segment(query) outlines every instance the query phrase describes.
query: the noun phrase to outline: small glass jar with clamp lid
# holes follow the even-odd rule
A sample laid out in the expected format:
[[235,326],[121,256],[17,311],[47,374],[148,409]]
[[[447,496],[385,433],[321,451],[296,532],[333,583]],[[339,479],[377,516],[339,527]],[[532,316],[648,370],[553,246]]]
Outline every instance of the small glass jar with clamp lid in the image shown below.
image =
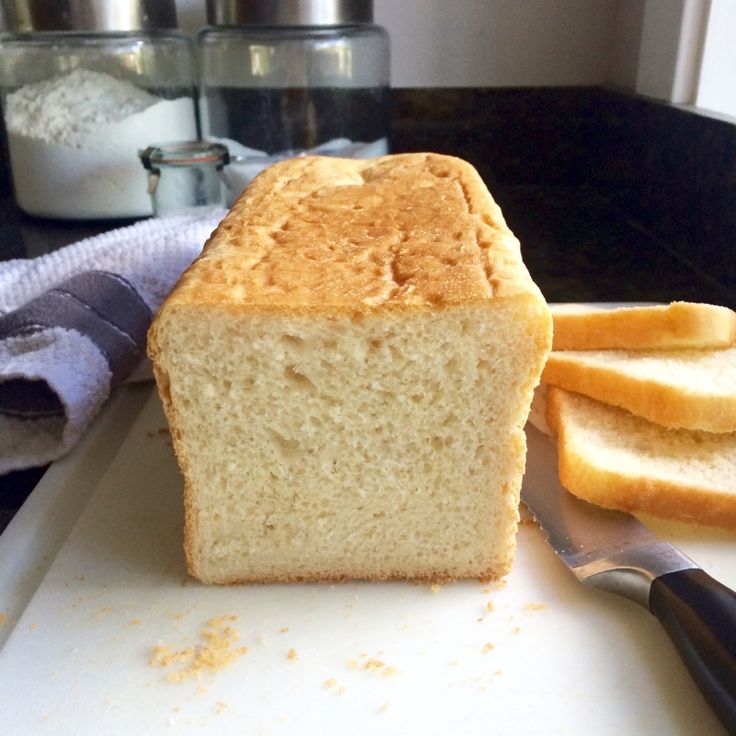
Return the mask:
[[206,207],[224,206],[227,183],[223,171],[230,161],[229,152],[224,145],[205,141],[184,142],[153,144],[140,152],[141,163],[149,173],[148,192],[152,198],[153,210],[157,217],[192,211]]
[[9,32],[0,35],[0,87],[16,203],[29,215],[66,219],[100,219],[138,217],[152,214],[151,202],[146,192],[146,179],[137,152],[154,140],[192,140],[198,137],[195,92],[195,63],[192,42],[176,30],[176,8],[173,0],[0,0]]
[[200,31],[197,42],[200,70],[200,111],[204,138],[223,141],[233,156],[228,176],[244,185],[265,166],[279,159],[308,152],[364,158],[387,153],[388,147],[390,61],[388,35],[384,29],[373,23],[373,0],[207,0],[208,26]]

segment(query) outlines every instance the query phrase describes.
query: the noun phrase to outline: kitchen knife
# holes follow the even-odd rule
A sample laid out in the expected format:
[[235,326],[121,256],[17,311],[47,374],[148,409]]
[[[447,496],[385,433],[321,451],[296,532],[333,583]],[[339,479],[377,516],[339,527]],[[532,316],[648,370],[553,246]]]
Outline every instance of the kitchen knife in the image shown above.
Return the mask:
[[528,462],[520,496],[548,537],[548,541],[560,558],[580,581],[630,599],[648,609],[663,626],[704,696],[730,733],[736,734],[736,593],[712,578],[673,545],[660,541],[642,524],[630,514],[604,509],[577,498],[558,483],[556,441],[527,424]]

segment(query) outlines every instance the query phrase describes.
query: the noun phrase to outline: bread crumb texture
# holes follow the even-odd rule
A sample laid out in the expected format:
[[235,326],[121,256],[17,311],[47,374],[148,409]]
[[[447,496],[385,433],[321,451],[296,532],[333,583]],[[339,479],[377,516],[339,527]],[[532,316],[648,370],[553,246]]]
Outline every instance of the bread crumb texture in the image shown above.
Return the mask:
[[200,679],[205,675],[224,669],[240,657],[246,654],[248,650],[246,646],[235,646],[240,637],[239,631],[232,624],[238,616],[229,615],[208,620],[200,632],[201,642],[179,650],[173,650],[165,644],[155,644],[149,663],[150,667],[159,667],[170,670],[166,676],[166,680],[173,683],[184,682],[193,678]]
[[468,577],[492,579],[508,572],[514,556],[519,487],[525,459],[524,422],[551,340],[550,311],[521,261],[519,246],[476,172],[468,164],[448,157],[416,153],[366,161],[305,158],[270,167],[241,197],[163,306],[149,334],[149,350],[185,482],[185,543],[190,572],[201,580],[216,583],[399,578],[437,582]]

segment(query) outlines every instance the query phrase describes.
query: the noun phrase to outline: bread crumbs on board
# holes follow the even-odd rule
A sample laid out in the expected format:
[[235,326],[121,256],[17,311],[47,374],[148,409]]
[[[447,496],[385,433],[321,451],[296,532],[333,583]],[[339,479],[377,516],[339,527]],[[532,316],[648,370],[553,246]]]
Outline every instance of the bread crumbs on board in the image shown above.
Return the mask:
[[291,661],[296,661],[298,658],[298,654],[297,652],[294,648],[290,648],[287,653],[287,659]]
[[370,658],[365,652],[358,656],[362,661],[355,659],[351,659],[348,663],[350,668],[354,670],[360,670],[379,673],[387,677],[397,674],[396,668],[387,664],[378,658]]
[[519,520],[519,527],[534,527],[538,528],[539,526],[538,522],[530,515],[522,515]]
[[535,611],[546,610],[548,606],[544,603],[527,603],[523,608],[524,611]]
[[247,653],[247,647],[235,645],[240,636],[239,631],[231,625],[238,617],[232,615],[209,619],[200,632],[201,642],[197,644],[175,651],[164,644],[155,645],[148,666],[167,669],[178,666],[166,675],[166,680],[173,683],[184,682],[193,678],[200,679],[203,675],[221,670],[233,663],[237,658]]
[[0,626],[4,626],[7,622],[8,618],[8,616],[6,612],[0,612]]
[[345,692],[345,687],[340,685],[334,677],[331,677],[326,680],[324,684],[327,689],[335,691],[338,695],[342,696]]

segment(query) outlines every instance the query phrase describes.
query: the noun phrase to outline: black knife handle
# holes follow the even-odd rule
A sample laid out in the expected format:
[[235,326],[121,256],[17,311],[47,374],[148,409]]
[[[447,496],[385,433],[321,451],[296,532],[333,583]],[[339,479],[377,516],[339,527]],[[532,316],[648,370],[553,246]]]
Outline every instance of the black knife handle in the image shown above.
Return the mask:
[[730,734],[736,734],[736,593],[712,578],[701,569],[694,568],[663,574],[652,582],[649,598],[649,608],[664,627],[701,691]]

